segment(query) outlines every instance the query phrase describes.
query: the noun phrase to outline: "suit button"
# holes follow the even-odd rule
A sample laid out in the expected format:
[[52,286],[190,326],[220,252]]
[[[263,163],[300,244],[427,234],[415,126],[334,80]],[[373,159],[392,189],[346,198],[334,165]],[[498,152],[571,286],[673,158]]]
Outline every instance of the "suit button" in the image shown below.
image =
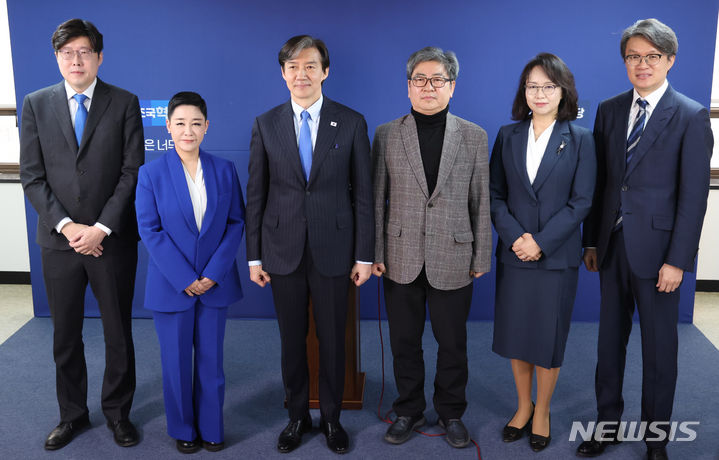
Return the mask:
[[85,174],[85,170],[80,170],[79,169],[78,174],[81,176]]
[[310,195],[310,191],[307,190],[306,192],[306,196],[309,196]]
[[537,205],[537,203],[535,202],[531,202],[531,206],[534,207],[538,206]]
[[427,206],[429,207],[427,208],[432,208],[433,207],[433,203],[429,203]]
[[77,196],[79,197],[76,197],[76,201],[78,204],[81,200],[81,197]]
[[627,185],[623,185],[621,188],[622,193],[623,192],[625,192],[630,188]]

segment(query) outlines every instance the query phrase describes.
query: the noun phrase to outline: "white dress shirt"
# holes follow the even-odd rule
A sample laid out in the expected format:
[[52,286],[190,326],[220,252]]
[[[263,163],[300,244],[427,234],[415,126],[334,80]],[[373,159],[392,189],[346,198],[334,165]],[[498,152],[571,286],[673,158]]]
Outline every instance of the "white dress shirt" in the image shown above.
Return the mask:
[[201,230],[203,219],[206,211],[207,203],[207,196],[203,172],[200,159],[198,157],[196,170],[194,180],[183,163],[183,168],[192,204],[194,215],[198,231]]
[[293,100],[291,100],[291,104],[294,115],[293,120],[297,143],[299,144],[300,128],[302,121],[301,113],[306,110],[309,114],[308,124],[310,129],[313,151],[315,146],[318,132],[321,107],[323,102],[323,96],[320,95],[319,99],[308,108],[306,109],[299,105]]
[[526,167],[530,182],[530,184],[533,184],[543,157],[556,122],[556,119],[550,126],[546,128],[536,140],[534,130],[533,121],[530,121],[526,155]]
[[[71,116],[71,123],[74,129],[76,115],[78,108],[78,103],[74,97],[77,94],[83,94],[87,97],[83,103],[89,114],[90,108],[94,94],[94,90],[97,83],[97,79],[96,77],[86,90],[81,93],[77,93],[65,79],[64,83],[68,104],[69,112]],[[55,225],[55,230],[60,233],[65,224],[74,222],[70,217],[65,217]],[[109,236],[113,231],[99,222],[97,222],[93,225],[104,231]]]
[[[647,103],[646,108],[646,114],[644,124],[645,127],[656,106],[668,87],[668,81],[666,78],[662,85],[652,93],[643,98]],[[632,103],[631,103],[626,137],[628,138],[630,134],[640,106],[636,103],[637,98],[642,98],[639,94],[636,89],[634,89]]]

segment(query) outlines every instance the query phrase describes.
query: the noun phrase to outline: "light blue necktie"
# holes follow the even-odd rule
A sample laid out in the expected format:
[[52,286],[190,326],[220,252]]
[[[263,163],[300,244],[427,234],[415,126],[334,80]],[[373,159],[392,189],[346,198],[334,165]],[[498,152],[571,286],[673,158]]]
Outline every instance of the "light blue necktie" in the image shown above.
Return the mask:
[[80,146],[86,121],[87,120],[88,112],[83,102],[87,99],[87,96],[83,94],[76,94],[72,97],[77,101],[78,105],[75,117],[75,123],[74,128],[78,146]]
[[301,112],[302,121],[300,126],[299,145],[298,144],[301,162],[305,173],[306,180],[309,181],[312,161],[312,155],[313,151],[311,134],[308,120],[310,116],[306,110]]

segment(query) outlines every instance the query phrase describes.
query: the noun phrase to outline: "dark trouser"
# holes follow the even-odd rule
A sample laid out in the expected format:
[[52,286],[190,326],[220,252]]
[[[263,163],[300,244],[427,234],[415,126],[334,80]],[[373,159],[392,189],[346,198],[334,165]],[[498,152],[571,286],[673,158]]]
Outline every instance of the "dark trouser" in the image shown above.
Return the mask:
[[61,421],[66,423],[87,416],[87,373],[82,336],[85,292],[88,282],[98,303],[103,326],[105,345],[105,370],[101,395],[103,413],[110,422],[128,418],[135,390],[135,365],[131,326],[132,303],[137,260],[137,243],[125,241],[110,237],[103,241],[103,254],[98,258],[79,254],[72,250],[57,250],[42,248],[41,254],[44,280],[54,327],[53,352],[56,365],[56,385]]
[[319,346],[319,392],[321,417],[324,421],[333,422],[339,421],[344,386],[345,368],[345,331],[349,282],[349,266],[347,274],[335,277],[328,277],[319,273],[313,261],[308,246],[297,269],[288,275],[270,274],[273,297],[280,331],[282,352],[282,372],[290,420],[298,420],[309,414],[309,377],[307,360],[306,339],[308,332],[308,301],[311,296]]
[[[656,287],[657,279],[640,279],[631,272],[626,255],[623,230],[613,232],[605,260],[600,271],[601,304],[598,346],[598,359],[595,380],[598,414],[598,421],[620,421],[624,406],[622,391],[626,357],[626,348],[631,331],[635,302],[639,312],[642,346],[642,397],[641,420],[649,422],[658,421],[670,421],[677,376],[677,329],[679,294],[678,289],[672,293],[659,293]],[[665,446],[668,440],[660,441],[646,441],[649,447]],[[646,437],[658,437],[648,430]],[[669,429],[667,424],[661,429]]]
[[410,284],[400,284],[384,277],[384,293],[389,326],[395,379],[399,396],[393,403],[393,409],[398,416],[413,416],[421,414],[425,409],[424,384],[425,372],[422,343],[426,314],[425,304],[428,305],[432,329],[438,344],[437,366],[434,385],[434,407],[440,417],[445,420],[461,418],[467,406],[465,391],[468,379],[466,323],[471,305],[473,284],[454,290],[441,290],[430,287],[424,268],[418,277]]

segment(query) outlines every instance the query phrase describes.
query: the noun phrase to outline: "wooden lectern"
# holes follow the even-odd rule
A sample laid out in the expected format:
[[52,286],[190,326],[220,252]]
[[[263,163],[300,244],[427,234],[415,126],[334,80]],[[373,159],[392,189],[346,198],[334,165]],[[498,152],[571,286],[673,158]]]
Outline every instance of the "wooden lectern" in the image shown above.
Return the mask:
[[[359,290],[351,282],[347,302],[348,306],[345,330],[345,379],[342,409],[362,409],[363,401],[365,379],[365,373],[361,371],[359,307]],[[319,409],[319,346],[316,331],[312,303],[310,298],[309,311],[309,325],[307,339],[307,348],[310,383],[310,408]]]

